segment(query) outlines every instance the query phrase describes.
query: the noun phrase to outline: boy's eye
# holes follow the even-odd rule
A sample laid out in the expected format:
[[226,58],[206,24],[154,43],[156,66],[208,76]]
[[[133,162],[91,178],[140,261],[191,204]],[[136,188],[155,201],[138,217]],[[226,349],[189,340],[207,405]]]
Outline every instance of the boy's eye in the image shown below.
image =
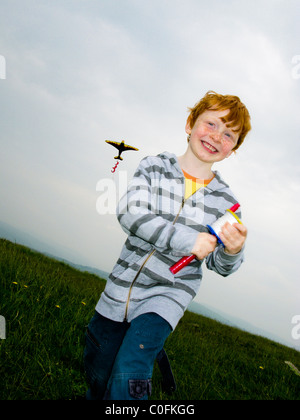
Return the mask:
[[226,140],[234,143],[235,141],[235,137],[230,133],[224,133],[224,139]]

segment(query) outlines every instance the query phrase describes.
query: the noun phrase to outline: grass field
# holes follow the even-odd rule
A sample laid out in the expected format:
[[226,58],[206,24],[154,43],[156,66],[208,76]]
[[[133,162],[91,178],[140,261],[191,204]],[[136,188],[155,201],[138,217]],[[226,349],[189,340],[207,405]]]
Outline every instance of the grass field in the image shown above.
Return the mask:
[[[86,326],[94,312],[94,308],[105,285],[105,281],[94,275],[81,272],[63,263],[32,251],[25,247],[0,239],[0,313],[6,320],[6,339],[0,340],[0,400],[75,400],[84,396],[87,388],[83,367],[84,334]],[[165,347],[172,365],[177,384],[177,391],[170,396],[162,393],[160,384],[161,376],[156,364],[153,379],[153,400],[270,400],[300,400],[300,377],[284,361],[288,361],[300,368],[300,352],[271,341],[222,324],[191,312],[186,312],[176,329],[167,340]]]

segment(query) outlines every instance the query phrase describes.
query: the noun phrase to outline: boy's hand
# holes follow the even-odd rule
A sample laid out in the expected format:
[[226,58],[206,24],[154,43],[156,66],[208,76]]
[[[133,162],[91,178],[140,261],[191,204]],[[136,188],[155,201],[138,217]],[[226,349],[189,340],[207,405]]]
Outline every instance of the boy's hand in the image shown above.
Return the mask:
[[219,236],[225,246],[225,252],[233,255],[239,253],[242,248],[245,242],[247,235],[247,229],[244,224],[235,223],[232,225],[227,222],[222,228]]
[[196,241],[192,250],[192,254],[194,254],[199,260],[203,259],[215,249],[217,242],[217,240],[215,236],[208,233],[203,232],[198,234]]

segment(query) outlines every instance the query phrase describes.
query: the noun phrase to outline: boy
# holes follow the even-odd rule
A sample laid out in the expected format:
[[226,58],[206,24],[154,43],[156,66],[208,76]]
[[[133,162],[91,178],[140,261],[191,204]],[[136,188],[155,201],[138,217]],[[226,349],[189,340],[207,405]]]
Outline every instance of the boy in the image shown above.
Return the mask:
[[[179,157],[167,152],[143,159],[129,185],[127,193],[120,201],[117,211],[118,220],[128,237],[97,305],[95,314],[90,323],[86,334],[85,363],[86,372],[90,387],[86,399],[134,400],[147,399],[151,392],[151,380],[154,361],[168,336],[175,327],[199,289],[202,276],[201,264],[205,258],[207,267],[224,276],[231,274],[239,268],[243,259],[243,249],[247,234],[246,226],[239,224],[225,225],[220,235],[225,247],[218,245],[215,237],[209,233],[205,225],[212,223],[237,201],[217,171],[212,171],[213,164],[226,158],[241,145],[251,127],[249,113],[238,97],[218,94],[210,90],[200,102],[191,108],[185,129],[188,136],[188,146],[184,155]],[[181,257],[192,253],[198,258],[174,276],[169,269]]]

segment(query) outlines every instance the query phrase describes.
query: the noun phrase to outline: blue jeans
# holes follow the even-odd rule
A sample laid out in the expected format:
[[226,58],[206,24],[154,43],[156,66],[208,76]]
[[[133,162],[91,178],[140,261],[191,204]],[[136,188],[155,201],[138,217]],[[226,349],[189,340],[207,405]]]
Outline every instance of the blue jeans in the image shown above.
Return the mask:
[[157,355],[162,348],[166,339],[171,331],[171,327],[167,321],[155,313],[147,313],[137,317],[131,323],[123,322],[116,322],[106,318],[96,312],[89,324],[86,335],[86,345],[84,353],[84,362],[89,388],[86,396],[87,400],[147,400],[151,392],[151,381],[154,362]]

